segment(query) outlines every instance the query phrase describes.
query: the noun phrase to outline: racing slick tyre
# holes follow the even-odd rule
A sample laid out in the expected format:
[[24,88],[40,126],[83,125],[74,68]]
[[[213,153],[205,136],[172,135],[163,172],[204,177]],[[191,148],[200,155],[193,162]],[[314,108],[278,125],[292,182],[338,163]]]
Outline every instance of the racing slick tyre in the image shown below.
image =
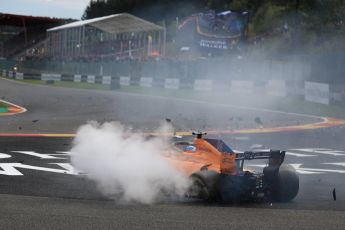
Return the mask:
[[[278,170],[274,173],[275,170],[266,169],[266,174],[269,172],[271,175],[272,173],[271,178],[269,183],[270,191],[269,198],[272,200],[280,202],[286,202],[290,201],[296,197],[298,193],[299,189],[299,178],[297,174],[295,169],[292,166],[288,165],[283,165],[276,169]],[[274,179],[273,181],[272,179],[272,175],[273,175],[275,174]]]
[[219,199],[219,196],[217,188],[217,183],[219,179],[220,174],[214,171],[202,170],[204,171],[198,171],[194,173],[190,176],[191,181],[191,185],[186,195],[188,197],[201,199],[207,201],[215,201]]

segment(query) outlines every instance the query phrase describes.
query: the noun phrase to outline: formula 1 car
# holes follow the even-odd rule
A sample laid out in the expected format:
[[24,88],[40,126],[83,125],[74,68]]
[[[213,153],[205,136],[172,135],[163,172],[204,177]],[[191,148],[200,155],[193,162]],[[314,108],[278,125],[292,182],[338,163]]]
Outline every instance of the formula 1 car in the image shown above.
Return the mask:
[[[236,203],[240,201],[270,201],[287,202],[293,199],[297,196],[299,188],[299,178],[294,168],[288,165],[283,165],[285,155],[285,151],[275,150],[262,150],[258,149],[251,151],[236,153],[220,139],[207,139],[203,137],[206,133],[197,132],[190,137],[174,137],[172,143],[175,153],[168,156],[168,160],[177,168],[191,176],[191,185],[186,195],[188,197],[202,199],[208,201],[218,201]],[[262,160],[268,158],[268,163],[261,173],[244,169],[244,162],[247,160]]]

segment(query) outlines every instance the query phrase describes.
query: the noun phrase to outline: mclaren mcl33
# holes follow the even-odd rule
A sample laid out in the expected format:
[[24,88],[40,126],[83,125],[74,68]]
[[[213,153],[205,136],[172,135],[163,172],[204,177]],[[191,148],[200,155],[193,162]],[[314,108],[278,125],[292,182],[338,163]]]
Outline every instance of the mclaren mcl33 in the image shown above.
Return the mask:
[[[203,199],[209,201],[218,201],[236,203],[240,201],[268,201],[287,202],[293,199],[297,196],[299,188],[299,178],[294,168],[289,165],[283,164],[285,156],[285,151],[275,150],[259,149],[243,152],[235,152],[220,139],[214,139],[204,138],[205,133],[193,133],[194,136],[182,137],[174,137],[172,143],[174,149],[176,150],[174,154],[170,154],[166,157],[174,166],[188,175],[190,175],[191,185],[186,195],[187,197]],[[263,160],[267,161],[267,165],[259,172],[245,169],[245,161],[256,161]]]

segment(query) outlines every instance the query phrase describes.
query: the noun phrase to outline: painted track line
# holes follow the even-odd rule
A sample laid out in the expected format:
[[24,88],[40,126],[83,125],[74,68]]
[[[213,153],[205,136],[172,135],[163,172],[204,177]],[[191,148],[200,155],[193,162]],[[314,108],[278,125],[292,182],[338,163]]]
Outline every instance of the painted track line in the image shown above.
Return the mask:
[[10,102],[0,99],[0,103],[1,102],[10,106],[9,107],[10,112],[0,113],[0,116],[9,116],[18,114],[23,113],[27,111],[27,109],[25,109],[25,108]]
[[[323,117],[321,122],[314,123],[301,125],[289,126],[282,127],[262,128],[254,129],[232,130],[220,130],[216,131],[212,130],[206,132],[211,135],[232,134],[252,134],[269,133],[286,132],[290,132],[326,128],[345,125],[345,120],[341,119]],[[0,137],[60,137],[71,138],[76,137],[76,134],[56,133],[57,134],[51,133],[46,134],[18,133],[0,133]],[[147,132],[146,132],[145,131],[144,135],[172,135],[172,133]],[[176,132],[176,134],[182,136],[187,135],[191,135],[191,132]]]

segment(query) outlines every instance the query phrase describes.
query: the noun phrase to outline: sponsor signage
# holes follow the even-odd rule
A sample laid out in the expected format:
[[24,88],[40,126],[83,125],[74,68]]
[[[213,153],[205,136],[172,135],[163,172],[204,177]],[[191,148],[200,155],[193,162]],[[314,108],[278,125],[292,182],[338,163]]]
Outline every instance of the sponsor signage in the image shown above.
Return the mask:
[[148,77],[142,77],[140,80],[140,86],[143,87],[152,87],[152,78]]
[[252,81],[232,81],[231,84],[231,92],[238,93],[248,93],[250,94],[254,92],[254,82]]
[[179,79],[170,78],[166,78],[168,79],[165,79],[165,83],[164,87],[167,89],[179,89]]
[[56,81],[60,81],[61,79],[61,75],[59,74],[53,74],[49,73],[45,74],[45,73],[41,75],[41,80],[45,81],[49,80]]
[[87,78],[87,83],[95,83],[95,76],[93,75],[88,75]]
[[286,96],[286,85],[284,80],[269,80],[266,86],[266,91],[267,95],[273,96],[284,97]]
[[228,46],[226,41],[218,40],[204,40],[204,39],[200,41],[200,44],[199,42],[200,47],[207,48],[224,49],[228,49]]
[[126,76],[121,76],[120,79],[120,85],[123,86],[129,86],[130,84],[130,77]]
[[81,82],[81,75],[74,75],[74,82]]
[[312,82],[305,82],[305,100],[308,101],[324,104],[329,104],[330,93],[329,90],[329,84],[318,83]]
[[103,76],[102,79],[102,84],[109,85],[111,84],[111,76]]
[[213,88],[213,81],[211,80],[195,80],[194,85],[194,90],[199,91],[211,91]]
[[15,79],[18,80],[23,80],[23,78],[24,74],[22,73],[16,72]]

